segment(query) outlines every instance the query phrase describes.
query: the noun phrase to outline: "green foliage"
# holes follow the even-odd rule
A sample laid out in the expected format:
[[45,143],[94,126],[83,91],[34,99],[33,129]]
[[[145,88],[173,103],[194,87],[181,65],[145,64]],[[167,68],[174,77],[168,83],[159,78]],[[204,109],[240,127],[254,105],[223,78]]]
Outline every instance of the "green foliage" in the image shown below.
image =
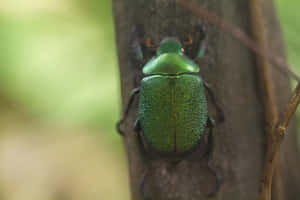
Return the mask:
[[[115,48],[111,10],[109,1],[96,1],[86,2],[80,2],[90,6],[85,10],[79,5],[71,10],[49,13],[34,13],[19,17],[13,13],[2,16],[0,23],[0,39],[1,43],[0,52],[0,76],[1,90],[5,90],[5,95],[16,102],[20,108],[25,110],[29,115],[42,121],[48,121],[52,123],[68,124],[73,126],[96,127],[107,133],[115,136],[114,124],[119,115],[119,103],[117,59],[115,53]],[[95,11],[88,15],[93,7]],[[99,2],[99,5],[94,3]]]
[[300,57],[297,55],[300,51],[300,39],[299,35],[300,29],[300,25],[297,20],[298,19],[300,18],[300,14],[298,10],[300,6],[300,2],[296,0],[277,0],[277,5],[278,13],[282,28],[284,34],[284,38],[286,43],[287,50],[289,61],[291,68],[297,72],[297,74],[300,74]]
[[[294,71],[299,75],[300,75],[300,57],[297,55],[300,51],[300,40],[299,35],[300,29],[300,25],[297,20],[298,19],[300,18],[300,12],[299,14],[298,9],[300,6],[300,2],[296,0],[278,0],[276,1],[277,5],[277,8],[280,21],[286,46],[287,53],[288,59],[290,66],[290,68]],[[298,121],[300,118],[300,114],[299,109],[297,113]],[[298,143],[300,146],[300,137],[298,137]],[[297,83],[293,83],[294,86]],[[298,131],[300,131],[299,128],[298,126]]]

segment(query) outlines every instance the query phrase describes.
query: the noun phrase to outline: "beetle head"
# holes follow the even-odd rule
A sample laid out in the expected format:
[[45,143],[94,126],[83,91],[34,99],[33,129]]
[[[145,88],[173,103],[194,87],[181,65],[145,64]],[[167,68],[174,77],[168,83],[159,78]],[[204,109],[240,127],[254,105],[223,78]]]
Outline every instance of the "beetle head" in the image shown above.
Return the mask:
[[160,55],[166,53],[176,53],[182,55],[182,46],[179,40],[175,37],[167,37],[161,41],[160,46],[157,52],[157,55]]

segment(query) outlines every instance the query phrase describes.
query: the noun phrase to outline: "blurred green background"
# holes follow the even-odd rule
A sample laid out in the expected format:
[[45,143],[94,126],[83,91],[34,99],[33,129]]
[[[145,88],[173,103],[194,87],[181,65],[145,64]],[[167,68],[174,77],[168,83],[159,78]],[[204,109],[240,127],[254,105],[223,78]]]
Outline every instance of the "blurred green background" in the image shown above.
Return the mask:
[[[11,200],[47,200],[90,199],[123,200],[130,199],[127,174],[126,161],[121,141],[114,129],[115,124],[120,114],[120,98],[118,74],[111,4],[110,0],[1,0],[0,5],[0,110],[0,131],[1,135],[0,144],[0,198]],[[300,50],[300,40],[298,36],[300,25],[297,21],[299,14],[300,1],[292,0],[276,0],[277,6],[284,34],[290,63],[294,70],[300,75],[300,59],[297,55]]]

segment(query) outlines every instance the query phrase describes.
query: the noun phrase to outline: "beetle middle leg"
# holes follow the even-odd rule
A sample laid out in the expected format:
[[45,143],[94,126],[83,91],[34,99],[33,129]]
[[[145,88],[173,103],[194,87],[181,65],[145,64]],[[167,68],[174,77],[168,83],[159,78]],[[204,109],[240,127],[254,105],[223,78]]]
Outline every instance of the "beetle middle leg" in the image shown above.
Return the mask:
[[143,139],[142,134],[142,129],[139,119],[137,119],[134,124],[134,129],[136,136],[138,140],[139,147],[141,152],[145,154],[143,155],[147,155],[146,152],[147,154]]
[[117,123],[116,126],[118,133],[123,136],[125,131],[121,130],[121,125],[123,124],[127,117],[134,101],[136,95],[139,93],[140,89],[141,88],[134,88],[131,92],[129,100],[122,117]]
[[204,86],[208,93],[210,97],[212,102],[215,106],[218,114],[218,118],[217,122],[223,122],[225,119],[224,113],[220,105],[216,100],[215,96],[210,86],[207,82],[203,81]]

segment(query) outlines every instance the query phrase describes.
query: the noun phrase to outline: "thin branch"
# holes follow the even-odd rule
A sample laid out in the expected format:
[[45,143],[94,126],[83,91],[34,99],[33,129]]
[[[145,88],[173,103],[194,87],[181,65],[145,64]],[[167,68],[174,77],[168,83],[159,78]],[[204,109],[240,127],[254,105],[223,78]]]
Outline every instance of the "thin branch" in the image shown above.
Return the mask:
[[[264,105],[265,109],[265,120],[267,124],[266,130],[267,134],[272,134],[272,130],[273,125],[277,122],[278,118],[278,110],[274,93],[273,86],[273,82],[271,73],[271,69],[270,65],[268,61],[269,60],[264,57],[260,55],[256,57],[258,72],[257,74],[259,78],[260,87]],[[267,47],[267,39],[266,41],[264,26],[262,20],[262,15],[261,8],[257,5],[259,5],[259,0],[250,0],[249,3],[250,11],[252,31],[255,38],[261,49],[265,50]]]
[[270,200],[271,198],[271,190],[272,176],[273,176],[276,165],[278,155],[280,151],[280,147],[284,139],[288,125],[295,113],[300,102],[300,82],[299,82],[290,100],[285,109],[285,110],[281,116],[279,122],[276,127],[273,128],[274,132],[271,139],[272,140],[272,144],[270,144],[269,150],[267,155],[266,155],[268,159],[266,160],[263,177],[262,181],[261,196],[261,200]]
[[[275,124],[278,120],[278,108],[277,106],[273,88],[273,83],[271,72],[271,68],[269,62],[267,58],[261,56],[257,56],[257,68],[260,88],[264,106],[265,132],[267,144],[266,152],[265,157],[265,163],[263,172],[262,176],[264,177],[268,172],[267,166],[269,160],[269,156],[273,142],[272,138],[274,133],[273,128]],[[253,34],[256,40],[262,49],[266,50],[268,45],[267,44],[263,22],[263,19],[260,0],[253,0],[249,2],[252,30]],[[280,163],[274,163],[274,167],[276,170],[276,178],[274,183],[279,189],[275,191],[276,193],[276,197],[280,200],[284,200],[285,198],[281,174],[280,167]],[[264,181],[261,182],[261,186],[260,197],[261,200],[266,200],[266,193],[268,193],[267,197],[271,198],[272,177],[270,177],[269,185],[265,185]],[[275,160],[279,160],[279,154],[278,157],[274,158]]]
[[189,10],[200,18],[204,20],[208,23],[216,26],[221,30],[229,34],[234,38],[240,42],[249,49],[250,49],[256,54],[264,58],[269,60],[271,64],[275,66],[283,73],[287,75],[289,75],[294,79],[298,81],[300,81],[300,77],[295,73],[289,69],[285,63],[283,58],[273,56],[266,51],[266,50],[262,48],[244,32],[240,29],[233,25],[222,20],[222,19],[205,8],[202,7],[197,4],[192,2],[192,0],[178,0],[179,4]]
[[[296,111],[300,101],[300,84],[299,82],[294,92],[292,97],[291,98],[289,103],[286,108],[284,113],[281,117],[279,121],[280,122],[278,126],[279,130],[280,129],[288,127],[289,123],[295,112]],[[283,130],[282,134],[283,132],[285,135],[286,130]]]

